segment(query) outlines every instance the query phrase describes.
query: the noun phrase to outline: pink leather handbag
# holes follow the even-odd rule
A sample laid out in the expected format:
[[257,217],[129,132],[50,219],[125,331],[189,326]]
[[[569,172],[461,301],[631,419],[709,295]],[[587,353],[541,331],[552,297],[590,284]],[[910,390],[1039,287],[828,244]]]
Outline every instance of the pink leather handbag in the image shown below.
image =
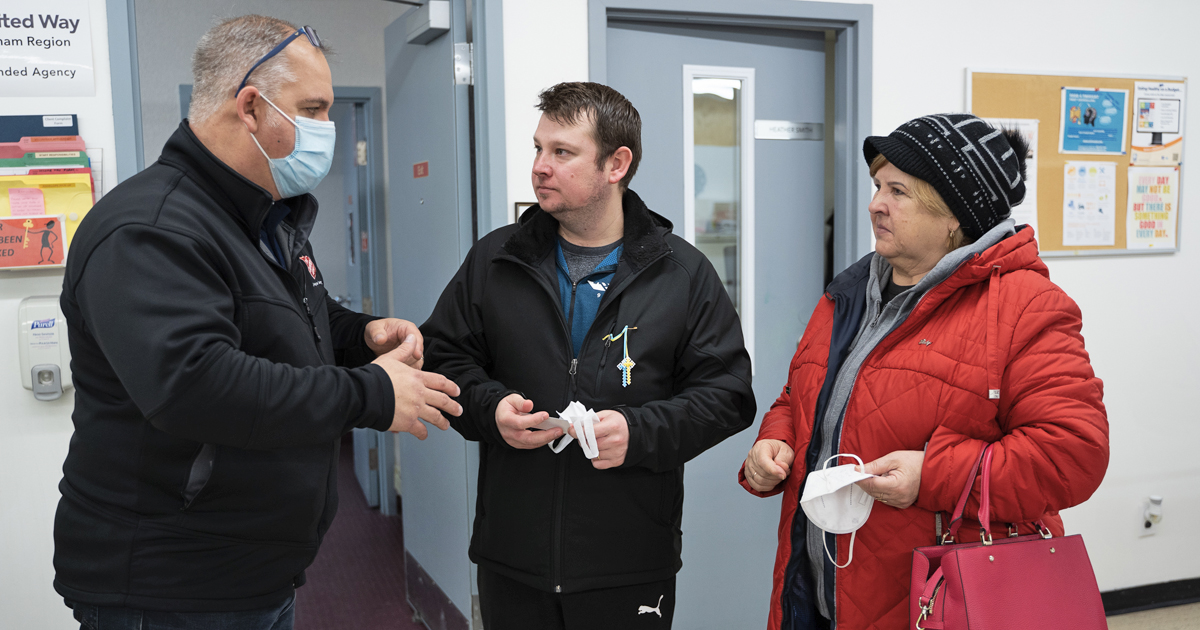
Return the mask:
[[[1054,538],[1040,520],[1036,524],[1039,533],[1020,536],[1010,526],[1010,538],[993,541],[990,534],[989,484],[992,450],[989,444],[975,463],[955,510],[949,530],[939,545],[914,549],[910,601],[910,628],[917,630],[1007,630],[1019,628],[1052,628],[1058,630],[1108,630],[1098,586],[1081,535]],[[952,544],[961,523],[965,506],[982,463],[982,495],[979,519],[982,526],[980,542]]]

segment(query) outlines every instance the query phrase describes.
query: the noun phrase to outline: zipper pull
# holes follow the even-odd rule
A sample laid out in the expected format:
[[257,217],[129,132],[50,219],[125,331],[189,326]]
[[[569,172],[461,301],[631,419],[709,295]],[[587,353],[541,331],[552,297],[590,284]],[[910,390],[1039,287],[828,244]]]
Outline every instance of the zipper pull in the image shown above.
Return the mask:
[[317,327],[316,327],[312,311],[309,305],[309,301],[307,297],[303,297],[302,300],[305,307],[306,313],[310,321],[310,325],[312,329],[315,339],[318,343],[322,340]]
[[571,364],[569,371],[569,375],[575,377],[578,360],[577,358],[573,358]]

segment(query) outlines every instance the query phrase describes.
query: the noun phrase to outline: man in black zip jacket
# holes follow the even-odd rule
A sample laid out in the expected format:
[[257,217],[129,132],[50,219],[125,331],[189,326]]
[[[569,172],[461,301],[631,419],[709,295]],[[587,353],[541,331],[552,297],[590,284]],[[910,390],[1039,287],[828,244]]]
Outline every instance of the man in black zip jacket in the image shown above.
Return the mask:
[[[478,502],[469,557],[477,563],[482,619],[488,629],[669,628],[674,610],[675,575],[680,568],[683,464],[753,422],[755,412],[750,363],[735,310],[714,268],[698,250],[671,232],[671,223],[651,211],[628,186],[640,158],[640,116],[616,90],[594,83],[563,83],[541,93],[532,180],[539,203],[524,213],[518,225],[501,228],[484,237],[470,252],[422,329],[427,343],[427,367],[453,379],[461,389],[464,414],[450,424],[466,438],[481,442]],[[599,456],[590,461],[573,445],[557,454],[545,446],[563,435],[560,429],[530,431],[575,400],[598,412],[594,427]]]
[[204,628],[287,630],[292,628],[294,594],[337,510],[336,476],[340,436],[357,427],[427,434],[421,420],[449,428],[439,411],[460,414],[456,386],[437,374],[420,372],[423,342],[413,323],[365,316],[339,307],[327,294],[308,239],[318,209],[310,191],[328,170],[335,136],[327,114],[333,98],[329,68],[316,33],[272,18],[247,16],[226,21],[203,35],[194,57],[196,80],[190,115],[167,143],[158,162],[118,186],[94,207],[73,237],[60,304],[68,322],[76,398],[74,428],[55,523],[55,587],[88,630]]

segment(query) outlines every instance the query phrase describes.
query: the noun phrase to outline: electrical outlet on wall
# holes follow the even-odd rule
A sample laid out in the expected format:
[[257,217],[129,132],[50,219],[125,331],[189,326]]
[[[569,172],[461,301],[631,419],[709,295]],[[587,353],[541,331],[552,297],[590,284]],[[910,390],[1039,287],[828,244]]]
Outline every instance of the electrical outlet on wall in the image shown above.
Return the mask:
[[1163,497],[1159,495],[1150,495],[1143,502],[1141,516],[1141,530],[1139,536],[1144,537],[1156,534],[1160,526],[1163,516],[1162,504],[1163,502]]

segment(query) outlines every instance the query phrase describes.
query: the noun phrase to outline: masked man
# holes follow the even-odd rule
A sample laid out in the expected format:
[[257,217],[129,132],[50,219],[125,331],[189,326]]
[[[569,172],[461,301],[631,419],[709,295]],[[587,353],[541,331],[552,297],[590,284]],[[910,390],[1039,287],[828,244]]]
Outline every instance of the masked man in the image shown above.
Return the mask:
[[[450,376],[461,388],[464,414],[450,424],[466,438],[482,442],[477,509],[469,557],[477,564],[483,623],[489,629],[670,628],[675,602],[675,574],[680,569],[683,463],[751,424],[755,414],[748,354],[744,347],[738,316],[717,273],[701,252],[671,232],[671,222],[652,212],[628,186],[640,160],[640,116],[628,100],[611,88],[593,83],[563,83],[541,93],[532,180],[538,202],[515,224],[486,235],[470,252],[422,329],[428,342],[428,368]],[[591,459],[572,444],[558,454],[546,446],[563,435],[561,428],[531,431],[574,400],[598,411],[598,420],[569,427],[570,435],[596,445]]]
[[327,115],[333,99],[330,69],[315,31],[257,15],[222,22],[202,37],[193,56],[195,82],[190,114],[166,144],[158,162],[117,187],[94,207],[75,234],[60,303],[67,318],[76,391],[75,430],[66,461],[55,528],[55,586],[86,629],[228,628],[287,630],[292,627],[294,594],[337,510],[336,471],[340,436],[357,427],[427,434],[423,421],[447,428],[442,412],[458,414],[457,387],[441,376],[420,372],[424,345],[416,326],[403,320],[373,318],[340,308],[327,294],[308,239],[318,209],[311,192],[330,169],[336,132]]

